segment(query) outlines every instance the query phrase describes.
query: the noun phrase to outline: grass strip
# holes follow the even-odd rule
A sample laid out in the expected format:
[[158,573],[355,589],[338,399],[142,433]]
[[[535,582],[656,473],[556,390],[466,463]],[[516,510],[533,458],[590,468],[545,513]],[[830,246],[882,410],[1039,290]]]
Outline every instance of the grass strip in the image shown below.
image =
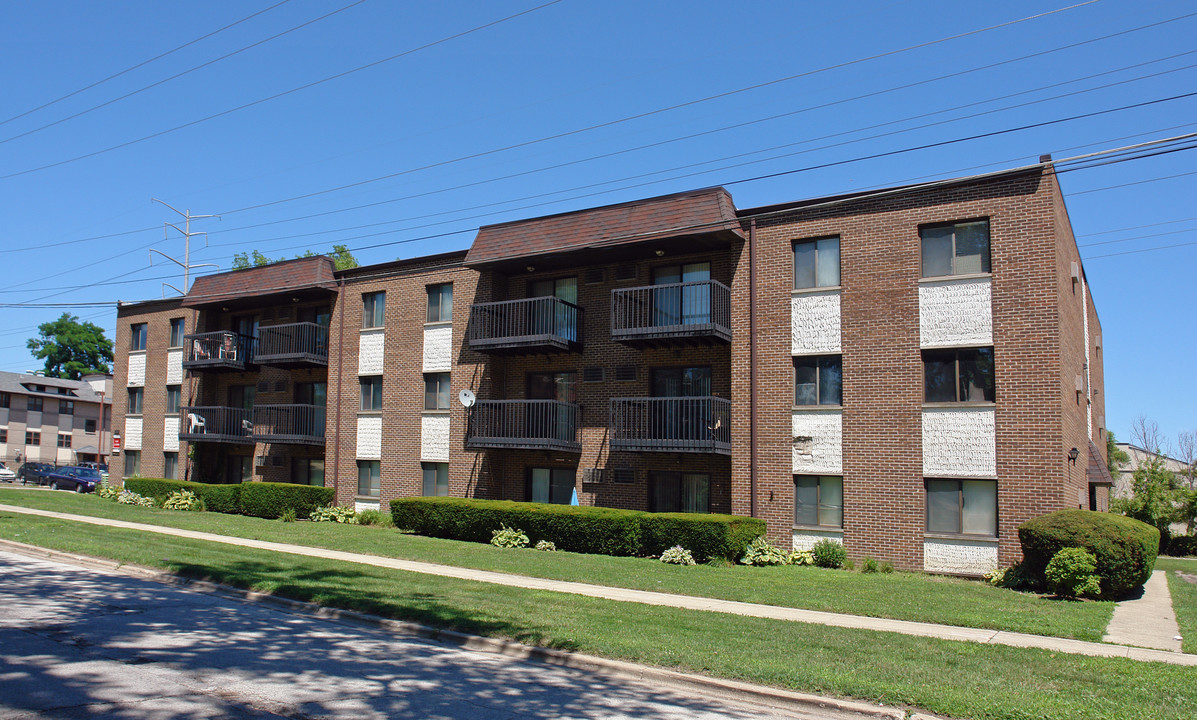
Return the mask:
[[223,544],[0,512],[0,537],[49,548],[79,552],[278,595],[488,636],[798,690],[922,708],[954,717],[998,720],[1039,718],[1187,720],[1197,714],[1197,691],[1192,668],[906,636],[643,605],[501,586],[243,548],[233,553]]
[[[1183,651],[1187,653],[1197,653],[1197,559],[1162,557],[1157,560],[1155,569],[1166,571],[1168,585],[1181,634]],[[1187,575],[1192,579],[1185,579],[1180,573]]]
[[915,573],[866,574],[809,567],[673,566],[647,559],[500,549],[485,545],[402,534],[390,529],[323,523],[291,523],[215,513],[190,513],[115,504],[89,495],[0,489],[0,503],[243,537],[560,580],[841,613],[1018,632],[1100,642],[1113,610],[1113,602],[1063,602],[989,586],[981,582]]

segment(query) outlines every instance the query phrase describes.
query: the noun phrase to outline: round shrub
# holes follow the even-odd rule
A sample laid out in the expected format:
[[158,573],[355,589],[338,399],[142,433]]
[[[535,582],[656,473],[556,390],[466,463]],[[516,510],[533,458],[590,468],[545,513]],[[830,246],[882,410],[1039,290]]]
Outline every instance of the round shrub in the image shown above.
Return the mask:
[[497,547],[504,548],[523,548],[528,546],[529,542],[528,536],[521,530],[501,525],[501,529],[492,531],[492,535],[491,544]]
[[199,511],[203,510],[203,501],[194,493],[187,490],[182,490],[171,493],[162,503],[163,509],[187,511]]
[[1057,596],[1065,598],[1077,598],[1083,596],[1097,596],[1100,592],[1099,578],[1094,572],[1096,568],[1096,557],[1081,547],[1062,548],[1049,562],[1045,569],[1045,577],[1049,587]]
[[555,552],[557,549],[553,542],[546,540],[540,540],[535,544],[534,549],[540,551],[551,552]]
[[842,544],[830,539],[824,539],[819,541],[812,547],[811,552],[814,564],[820,567],[835,569],[843,567],[847,559],[847,553]]
[[388,528],[393,527],[392,519],[389,513],[384,513],[379,510],[368,509],[361,511],[356,514],[357,524],[368,526],[376,526]]
[[1083,510],[1061,510],[1027,521],[1018,530],[1024,558],[1023,567],[1027,575],[1040,584],[1046,582],[1046,566],[1059,551],[1068,547],[1082,547],[1096,557],[1096,574],[1101,577],[1101,598],[1117,598],[1144,584],[1151,575],[1158,551],[1160,536],[1157,529],[1145,523],[1115,514]]
[[757,537],[748,545],[743,558],[739,561],[745,565],[756,566],[768,566],[785,565],[789,563],[789,554],[773,546],[763,537]]
[[675,545],[667,549],[661,554],[660,559],[663,563],[687,566],[693,566],[697,564],[690,551],[679,545]]
[[358,524],[357,514],[355,508],[351,506],[330,506],[332,505],[313,509],[309,516],[310,521],[315,522],[334,522],[344,524]]

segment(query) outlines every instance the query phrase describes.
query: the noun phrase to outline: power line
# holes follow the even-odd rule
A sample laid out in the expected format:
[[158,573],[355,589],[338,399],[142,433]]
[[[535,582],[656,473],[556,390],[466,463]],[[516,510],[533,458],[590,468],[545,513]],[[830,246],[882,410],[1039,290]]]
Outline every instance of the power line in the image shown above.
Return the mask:
[[1126,251],[1086,257],[1085,260],[1090,260],[1144,253],[1177,248],[1193,246],[1197,245],[1197,241],[1164,246]]
[[1072,195],[1082,195],[1101,191],[1145,184],[1183,177],[1197,175],[1197,171],[1191,171],[1172,175],[1119,184],[1096,188],[1070,193]]
[[1087,233],[1077,237],[1087,237],[1114,233],[1119,232],[1155,227],[1189,221],[1197,220],[1197,216],[1174,220],[1119,228],[1097,232]]
[[1090,247],[1102,245],[1114,244],[1150,238],[1197,232],[1197,228],[1190,228],[1180,230],[1156,233],[1104,241],[1094,242],[1079,244],[1080,247]]

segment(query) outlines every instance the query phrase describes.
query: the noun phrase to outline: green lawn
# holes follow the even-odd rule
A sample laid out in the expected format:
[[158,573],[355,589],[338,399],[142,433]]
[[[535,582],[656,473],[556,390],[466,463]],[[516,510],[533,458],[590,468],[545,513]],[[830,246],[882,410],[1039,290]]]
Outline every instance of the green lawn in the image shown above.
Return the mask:
[[646,559],[500,549],[486,545],[406,535],[388,529],[309,522],[290,523],[214,513],[187,513],[120,505],[89,495],[0,489],[0,503],[12,504],[257,539],[555,579],[800,608],[1100,641],[1112,613],[1112,602],[1062,602],[988,586],[981,582],[913,573],[865,574],[808,567],[678,567]]
[[[1197,715],[1197,689],[1192,668],[1051,653],[1047,651],[947,641],[616,602],[557,593],[519,589],[243,548],[233,552],[221,544],[0,512],[0,538],[110,558],[276,594],[474,633],[716,676],[883,703],[909,705],[958,718],[1011,719],[1044,718],[1186,720]],[[391,535],[367,530],[369,536],[381,540]]]
[[[1183,641],[1182,642],[1183,650],[1188,653],[1197,653],[1197,558],[1180,558],[1162,557],[1157,560],[1156,569],[1167,571],[1168,584]],[[1194,582],[1190,582],[1181,577],[1178,572],[1191,576]]]

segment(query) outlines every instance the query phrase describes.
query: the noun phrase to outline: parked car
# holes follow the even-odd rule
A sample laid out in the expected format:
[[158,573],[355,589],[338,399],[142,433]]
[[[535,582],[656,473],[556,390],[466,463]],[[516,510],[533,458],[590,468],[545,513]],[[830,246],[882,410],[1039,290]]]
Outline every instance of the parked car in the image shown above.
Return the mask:
[[17,475],[14,471],[10,469],[1,462],[0,463],[0,481],[6,482],[15,483]]
[[36,485],[43,485],[47,483],[46,477],[55,470],[54,466],[46,463],[32,462],[26,462],[20,466],[17,471],[17,477],[23,485],[35,484]]
[[47,477],[51,490],[73,490],[80,493],[94,492],[101,481],[100,472],[93,468],[77,466],[69,466],[51,472]]
[[79,467],[93,468],[99,471],[102,479],[107,481],[109,477],[108,465],[102,463],[91,461],[85,461],[78,464]]

